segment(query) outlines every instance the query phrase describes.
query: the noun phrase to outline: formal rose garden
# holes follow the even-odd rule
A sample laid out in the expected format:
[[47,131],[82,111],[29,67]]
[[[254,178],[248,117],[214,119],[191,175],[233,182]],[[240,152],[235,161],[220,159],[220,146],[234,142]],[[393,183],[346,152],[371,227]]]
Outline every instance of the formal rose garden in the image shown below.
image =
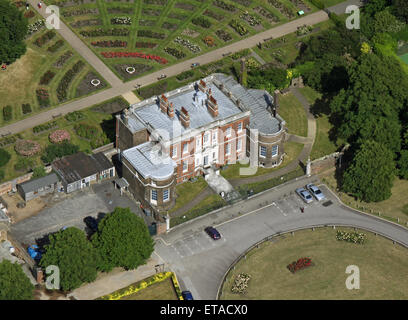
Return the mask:
[[69,141],[71,138],[69,132],[65,130],[57,130],[51,133],[50,132],[49,138],[50,142],[55,143],[60,143],[64,141]]

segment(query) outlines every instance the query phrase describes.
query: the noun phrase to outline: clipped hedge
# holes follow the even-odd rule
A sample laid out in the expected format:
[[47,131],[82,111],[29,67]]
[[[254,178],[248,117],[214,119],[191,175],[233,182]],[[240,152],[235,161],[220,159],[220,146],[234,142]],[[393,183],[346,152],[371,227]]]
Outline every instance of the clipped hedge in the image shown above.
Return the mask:
[[9,105],[8,105],[3,108],[3,120],[6,121],[10,121],[12,118],[12,107]]

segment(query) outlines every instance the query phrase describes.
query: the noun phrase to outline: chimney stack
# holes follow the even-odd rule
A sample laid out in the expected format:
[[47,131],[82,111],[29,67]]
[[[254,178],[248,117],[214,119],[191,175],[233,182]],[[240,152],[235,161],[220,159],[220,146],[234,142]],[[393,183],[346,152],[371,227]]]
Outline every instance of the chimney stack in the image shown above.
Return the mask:
[[205,82],[201,79],[198,86],[199,90],[200,90],[205,93],[206,93],[207,87]]
[[167,113],[168,108],[169,104],[167,97],[163,94],[162,94],[160,98],[160,108],[163,113]]
[[171,102],[168,107],[167,112],[167,113],[170,118],[173,118],[174,117],[175,111],[173,103]]
[[207,109],[211,115],[214,118],[218,116],[218,105],[216,99],[214,98],[210,95],[208,100],[207,103]]
[[180,118],[181,124],[182,124],[184,128],[188,128],[190,124],[190,116],[187,110],[183,107],[182,106],[180,114]]

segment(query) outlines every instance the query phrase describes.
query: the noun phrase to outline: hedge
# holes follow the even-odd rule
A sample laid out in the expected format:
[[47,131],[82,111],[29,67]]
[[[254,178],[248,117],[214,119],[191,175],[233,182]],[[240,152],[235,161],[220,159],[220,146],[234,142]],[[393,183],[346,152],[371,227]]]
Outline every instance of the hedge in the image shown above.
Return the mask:
[[310,0],[310,2],[318,8],[322,10],[325,8],[325,4],[320,0]]
[[12,107],[9,105],[8,105],[3,108],[3,119],[4,121],[8,121],[12,119]]

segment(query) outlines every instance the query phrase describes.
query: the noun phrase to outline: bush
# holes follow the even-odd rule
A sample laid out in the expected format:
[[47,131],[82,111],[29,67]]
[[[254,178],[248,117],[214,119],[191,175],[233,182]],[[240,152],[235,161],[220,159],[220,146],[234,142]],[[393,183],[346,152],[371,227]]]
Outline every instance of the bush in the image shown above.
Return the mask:
[[22,104],[22,113],[25,114],[31,113],[32,111],[30,104]]
[[65,119],[70,122],[75,122],[82,119],[86,118],[85,114],[81,111],[73,111],[75,112],[71,112],[65,115]]
[[65,141],[60,144],[54,144],[47,146],[43,155],[40,159],[45,163],[50,163],[57,158],[61,158],[67,155],[76,154],[79,150],[79,146],[71,144],[71,143]]
[[165,39],[165,37],[166,37],[164,33],[160,33],[154,32],[150,30],[138,30],[137,32],[137,36],[139,37],[143,37],[159,39]]
[[11,156],[6,150],[2,149],[0,149],[0,167],[6,165],[9,161],[11,157]]
[[15,147],[15,151],[20,155],[25,156],[32,156],[36,154],[41,151],[41,147],[39,143],[31,140],[18,140],[16,143]]
[[193,75],[194,77],[194,71],[190,70],[183,72],[176,76],[176,79],[180,81],[182,81],[192,77]]
[[3,120],[6,121],[10,121],[12,118],[12,107],[9,105],[8,105],[3,108]]
[[33,168],[34,166],[34,162],[32,159],[23,157],[19,157],[14,166],[14,168],[16,171],[27,172]]
[[35,179],[46,176],[47,174],[45,168],[42,166],[38,166],[40,167],[35,167],[33,170],[33,174],[31,178],[31,179]]
[[33,127],[33,133],[41,133],[41,132],[49,130],[58,126],[57,122],[56,121],[52,121],[47,123]]
[[207,19],[203,17],[199,16],[197,17],[192,19],[192,23],[196,25],[200,26],[207,29],[211,27],[211,22]]
[[85,138],[90,140],[99,135],[99,131],[97,127],[92,126],[85,123],[81,123],[76,125],[75,124],[74,128],[78,136]]
[[310,2],[318,8],[322,10],[326,7],[325,6],[324,3],[320,0],[310,0]]

